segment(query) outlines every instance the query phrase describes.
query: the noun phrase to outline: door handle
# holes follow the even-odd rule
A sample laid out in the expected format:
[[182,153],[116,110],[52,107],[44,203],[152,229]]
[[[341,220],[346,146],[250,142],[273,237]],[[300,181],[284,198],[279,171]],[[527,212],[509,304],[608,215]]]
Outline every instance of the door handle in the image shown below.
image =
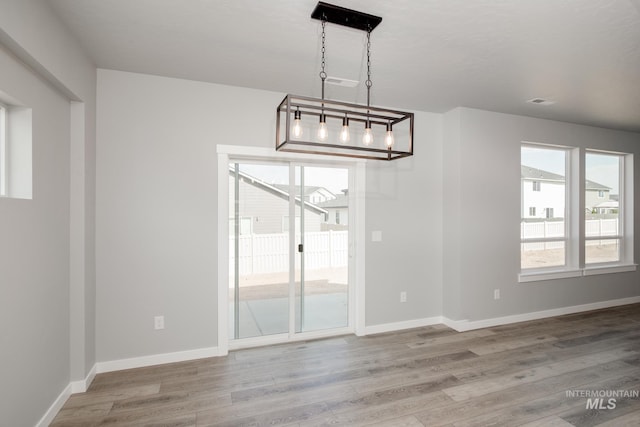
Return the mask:
[[303,252],[303,244],[299,244],[298,247],[298,252],[301,253]]

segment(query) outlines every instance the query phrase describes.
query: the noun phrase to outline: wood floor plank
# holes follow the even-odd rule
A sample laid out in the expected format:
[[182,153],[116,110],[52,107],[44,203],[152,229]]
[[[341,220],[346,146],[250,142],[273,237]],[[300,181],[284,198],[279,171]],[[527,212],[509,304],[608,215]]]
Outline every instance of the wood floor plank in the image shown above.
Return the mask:
[[482,345],[477,345],[469,347],[470,351],[478,355],[483,355],[511,350],[546,342],[553,342],[558,340],[556,337],[544,334],[533,337],[522,338],[520,339],[502,340],[501,342]]
[[519,427],[574,427],[574,425],[568,422],[557,416],[553,415],[548,417],[547,417],[534,421],[524,424]]
[[[558,415],[562,412],[584,410],[585,402],[577,399],[571,399],[566,397],[565,391],[561,391],[534,400],[530,400],[520,405],[506,408],[499,411],[492,411],[476,417],[455,423],[455,427],[498,426],[510,427],[514,425],[519,425],[534,421],[538,419],[552,415]],[[625,376],[621,378],[608,379],[604,381],[595,383],[594,386],[598,388],[609,389],[616,389],[622,387],[637,385],[639,376]],[[573,424],[581,427],[583,426],[579,424]]]
[[617,416],[614,418],[606,421],[596,425],[599,427],[637,427],[640,423],[640,410],[631,412],[621,416]]
[[488,329],[481,329],[472,331],[430,338],[414,342],[411,342],[406,345],[410,348],[421,348],[434,345],[441,344],[458,342],[467,340],[470,338],[482,338],[496,334],[494,332]]
[[444,405],[452,402],[448,396],[440,391],[435,391],[424,394],[420,394],[413,397],[401,399],[357,410],[351,410],[335,414],[327,418],[320,419],[312,419],[300,425],[306,427],[327,425],[334,426],[348,426],[353,427],[364,426],[396,419],[401,418],[410,414],[421,412],[426,408],[433,408]]
[[334,400],[339,398],[346,399],[352,397],[355,393],[352,387],[342,384],[325,386],[315,389],[310,389],[303,392],[294,393],[272,396],[268,399],[264,399],[245,401],[233,403],[230,407],[219,408],[198,412],[198,423],[203,423],[207,425],[217,422],[230,422],[239,418],[250,416],[256,416],[271,411],[275,408],[292,407],[302,406],[306,404],[324,402],[330,395]]
[[[621,397],[611,401],[607,398],[603,398],[599,405],[599,409],[588,409],[586,404],[582,407],[578,407],[572,410],[558,414],[558,416],[573,425],[584,427],[596,426],[608,421],[611,421],[621,416],[634,413],[637,418],[638,425],[640,425],[640,398],[636,397],[629,398],[627,397]],[[602,391],[625,390],[631,390],[636,391],[640,389],[640,382],[628,384],[624,384],[615,388],[602,389]],[[629,378],[635,378],[630,376]]]
[[110,389],[98,391],[93,391],[86,393],[79,393],[71,395],[63,407],[66,409],[80,407],[105,402],[112,402],[123,399],[153,395],[159,392],[161,385],[159,381],[158,383],[141,386],[127,387],[118,387]]
[[456,378],[450,375],[443,375],[428,382],[403,386],[390,388],[364,394],[357,394],[347,399],[335,399],[326,401],[329,407],[334,414],[375,407],[388,403],[406,399],[436,391],[442,390],[459,382]]
[[638,371],[633,367],[618,360],[607,364],[600,365],[596,368],[586,368],[551,377],[536,382],[522,384],[503,390],[483,395],[476,398],[426,410],[415,415],[423,424],[431,426],[438,426],[478,417],[488,412],[500,410],[510,407],[517,407],[525,402],[546,396],[561,390],[584,388],[589,385],[609,378],[613,375],[627,375]]
[[278,426],[291,425],[330,411],[326,403],[314,403],[290,408],[278,409],[252,416],[238,418],[232,421],[220,422],[217,419],[210,423],[204,420],[198,419],[197,426],[204,426],[232,427],[255,426]]
[[58,414],[55,421],[52,425],[56,425],[71,424],[75,421],[80,420],[87,420],[89,424],[98,423],[111,411],[114,402],[101,402],[103,403],[98,403],[72,407],[64,407]]
[[424,425],[413,416],[406,416],[404,417],[398,418],[373,424],[370,424],[370,426],[375,427],[424,427]]
[[465,400],[492,392],[498,391],[521,384],[532,382],[560,374],[594,366],[600,364],[617,360],[621,358],[630,356],[629,351],[617,349],[578,357],[536,368],[521,371],[509,376],[488,379],[460,385],[445,389],[444,392],[457,401]]
[[566,397],[566,390],[605,388],[640,388],[640,304],[625,306],[459,333],[443,325],[439,325],[361,337],[351,335],[251,349],[233,351],[227,356],[153,366],[97,375],[87,392],[71,396],[51,425],[55,427],[120,426],[163,426],[170,427],[266,425],[297,426],[448,426],[525,425],[529,427],[604,426],[640,426],[640,399],[621,401],[615,410],[586,410],[584,400]]

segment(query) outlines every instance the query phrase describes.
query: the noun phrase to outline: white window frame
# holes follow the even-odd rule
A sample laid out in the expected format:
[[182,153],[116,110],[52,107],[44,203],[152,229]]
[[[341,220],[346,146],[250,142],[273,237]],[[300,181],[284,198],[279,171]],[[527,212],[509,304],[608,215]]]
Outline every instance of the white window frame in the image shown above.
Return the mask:
[[541,182],[539,181],[532,181],[532,191],[536,192],[540,192],[541,190]]
[[8,150],[8,122],[7,115],[8,107],[0,102],[0,197],[8,197],[8,165],[9,167],[8,158],[9,155]]
[[[586,276],[601,274],[636,271],[637,267],[635,263],[633,250],[634,244],[633,235],[634,202],[633,154],[591,149],[584,149],[536,143],[522,142],[521,147],[528,147],[550,149],[566,149],[565,182],[565,239],[554,239],[565,242],[565,265],[561,266],[533,269],[521,269],[518,278],[518,282],[528,282]],[[585,241],[590,240],[602,240],[603,236],[597,236],[590,238],[585,238],[585,200],[586,194],[585,161],[587,153],[614,155],[620,156],[620,189],[619,194],[619,236],[606,236],[606,239],[618,238],[620,243],[620,260],[615,262],[585,264]],[[553,239],[521,239],[521,244],[525,242],[552,241]]]
[[618,240],[619,250],[619,260],[610,262],[594,263],[588,263],[584,259],[584,265],[585,275],[600,274],[608,270],[619,271],[620,267],[633,266],[635,271],[635,266],[633,258],[633,154],[589,149],[585,151],[585,159],[587,154],[603,155],[614,156],[618,157],[619,165],[618,234],[611,236],[584,236],[582,244],[584,248],[587,241],[602,240]]
[[531,217],[535,217],[536,215],[536,208],[535,206],[533,207],[529,207],[529,216]]
[[[526,142],[522,142],[521,148],[530,148],[561,151],[565,152],[565,168],[564,233],[564,237],[524,238],[520,238],[520,244],[529,243],[544,243],[563,242],[564,246],[564,254],[565,256],[563,265],[535,268],[529,268],[523,269],[520,265],[519,281],[528,281],[529,278],[534,277],[548,276],[553,278],[560,277],[566,277],[575,274],[577,261],[576,246],[574,243],[575,231],[574,222],[571,216],[575,209],[571,197],[574,184],[574,179],[571,168],[572,160],[574,153],[572,147]],[[541,185],[537,190],[534,184],[531,191],[540,191]],[[547,217],[549,212],[549,208],[545,208],[545,217]],[[521,203],[523,202],[521,193]]]

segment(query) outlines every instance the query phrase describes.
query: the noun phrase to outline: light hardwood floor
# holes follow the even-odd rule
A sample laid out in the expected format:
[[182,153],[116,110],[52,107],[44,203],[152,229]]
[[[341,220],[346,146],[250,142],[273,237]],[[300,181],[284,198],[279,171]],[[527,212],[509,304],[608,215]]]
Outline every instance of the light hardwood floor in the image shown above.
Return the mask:
[[587,397],[567,396],[567,392],[585,390],[606,391],[625,390],[631,393],[640,391],[640,304],[622,307],[459,333],[441,325],[359,338],[350,336],[236,351],[228,356],[128,370],[97,375],[87,393],[72,395],[54,421],[53,426],[225,426],[300,425],[457,426],[640,426],[640,398],[617,397],[614,409],[587,409]]

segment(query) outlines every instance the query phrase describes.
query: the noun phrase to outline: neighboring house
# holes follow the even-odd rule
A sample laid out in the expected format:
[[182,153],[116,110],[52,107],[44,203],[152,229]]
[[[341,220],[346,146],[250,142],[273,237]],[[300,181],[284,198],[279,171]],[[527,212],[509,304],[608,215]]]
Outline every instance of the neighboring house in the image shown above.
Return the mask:
[[565,181],[564,176],[531,167],[523,165],[521,167],[521,210],[522,218],[529,219],[540,219],[563,218],[565,210]]
[[[521,211],[523,219],[540,219],[563,218],[565,207],[565,176],[527,166],[521,165],[521,188],[522,200]],[[589,213],[611,213],[618,210],[618,202],[610,200],[610,194],[611,188],[586,179],[585,186],[585,210]]]
[[336,230],[347,229],[348,223],[348,196],[345,190],[345,194],[336,195],[335,199],[320,203],[318,206],[328,211],[328,215],[325,219],[325,223],[329,226],[323,227],[326,229]]
[[598,204],[588,211],[592,213],[601,215],[610,214],[617,214],[619,207],[619,202],[615,200],[608,200]]
[[[304,201],[312,203],[317,204],[331,200],[336,198],[336,195],[327,189],[323,187],[317,186],[305,186],[304,189],[304,196],[303,194]],[[274,187],[287,192],[289,191],[289,185],[275,184]],[[295,197],[300,197],[300,186],[295,186],[296,190]]]
[[[600,212],[600,210],[606,210],[609,206],[602,206],[602,209],[598,208],[601,205],[610,201],[610,194],[611,188],[595,182],[587,180],[586,182],[585,203],[585,211],[588,213],[611,213],[609,212]],[[615,205],[615,209],[619,208],[616,200]]]
[[[257,178],[243,172],[239,172],[240,178],[239,190],[240,194],[239,202],[240,235],[255,234],[272,234],[287,232],[289,228],[289,193],[281,188],[288,188],[288,186],[280,186],[268,184]],[[304,220],[305,224],[305,231],[310,232],[321,231],[321,224],[329,212],[311,203],[304,202],[305,210]],[[235,205],[232,201],[229,205],[229,215],[230,227],[234,224],[234,211]],[[230,179],[229,196],[234,198],[234,179]],[[230,177],[235,177],[235,171],[230,168],[229,173]],[[296,231],[300,231],[300,221],[296,220]],[[296,204],[299,208],[301,204],[300,198],[296,196]]]

